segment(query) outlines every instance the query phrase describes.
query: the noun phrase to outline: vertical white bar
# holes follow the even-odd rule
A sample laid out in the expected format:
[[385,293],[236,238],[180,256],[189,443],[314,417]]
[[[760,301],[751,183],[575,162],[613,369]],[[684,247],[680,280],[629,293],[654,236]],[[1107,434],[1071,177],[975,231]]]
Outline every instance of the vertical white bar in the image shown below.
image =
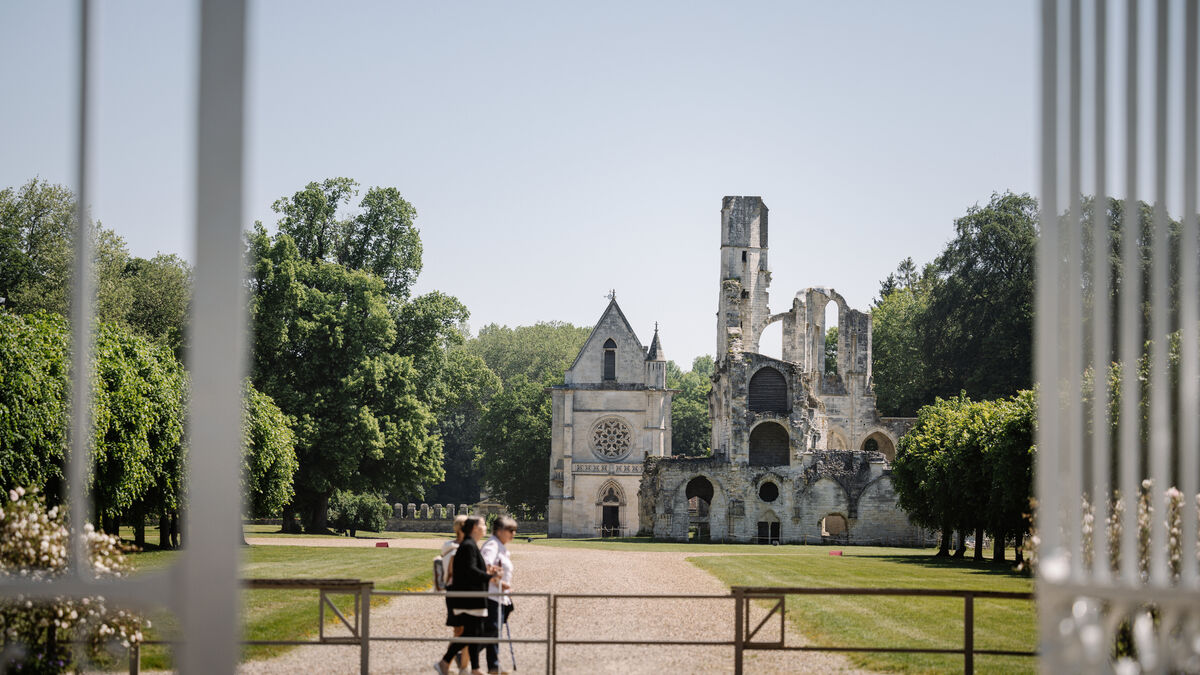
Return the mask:
[[[1037,472],[1038,527],[1043,555],[1049,557],[1061,556],[1061,542],[1059,512],[1059,457],[1058,362],[1057,353],[1059,340],[1058,273],[1058,259],[1059,245],[1057,215],[1057,151],[1058,147],[1057,118],[1057,31],[1057,3],[1053,0],[1042,0],[1041,187],[1040,236],[1038,250],[1035,325],[1035,364],[1039,408]],[[1047,568],[1044,564],[1040,569],[1045,573]]]
[[1094,133],[1095,187],[1092,205],[1093,287],[1092,345],[1093,380],[1092,423],[1092,454],[1093,480],[1091,492],[1095,516],[1094,525],[1095,541],[1093,574],[1096,581],[1107,582],[1110,577],[1110,547],[1106,526],[1108,511],[1105,503],[1111,493],[1110,482],[1111,445],[1110,441],[1108,371],[1111,361],[1111,353],[1109,232],[1107,186],[1107,0],[1095,0],[1094,33],[1095,56],[1094,71]]
[[1149,409],[1150,469],[1154,515],[1151,521],[1150,546],[1150,583],[1156,585],[1168,584],[1166,517],[1164,491],[1168,488],[1171,434],[1168,368],[1170,303],[1168,294],[1170,258],[1168,221],[1166,209],[1167,159],[1168,9],[1166,0],[1157,0],[1155,10],[1156,41],[1155,86],[1155,144],[1153,230],[1153,242],[1151,258],[1151,375]]
[[1127,0],[1126,7],[1125,139],[1125,201],[1122,228],[1122,281],[1120,291],[1120,352],[1122,367],[1119,437],[1121,500],[1124,508],[1120,546],[1121,578],[1129,584],[1138,584],[1140,575],[1137,548],[1137,514],[1140,477],[1140,406],[1141,394],[1138,378],[1138,361],[1142,353],[1141,260],[1139,246],[1140,228],[1137,192],[1138,46],[1138,0]]
[[78,126],[76,203],[71,306],[71,398],[69,425],[69,461],[67,467],[67,496],[70,519],[70,544],[68,548],[68,565],[81,579],[90,579],[92,574],[82,527],[90,520],[90,500],[86,489],[90,451],[92,420],[91,392],[94,303],[94,284],[92,274],[93,241],[88,216],[89,113],[90,83],[89,66],[90,0],[79,0],[79,49]]
[[239,650],[238,550],[241,503],[239,487],[242,383],[246,347],[242,215],[245,21],[245,0],[202,0],[200,7],[200,47],[196,160],[196,270],[191,327],[190,372],[192,377],[189,469],[190,497],[179,603],[184,643],[181,648],[181,671],[190,674],[233,674]]
[[1065,279],[1061,286],[1064,292],[1065,318],[1063,341],[1066,395],[1060,398],[1065,406],[1061,446],[1065,451],[1065,513],[1068,545],[1072,548],[1071,572],[1076,581],[1082,581],[1084,575],[1081,500],[1084,493],[1083,440],[1084,430],[1081,404],[1082,372],[1085,366],[1083,336],[1081,255],[1082,251],[1081,222],[1081,63],[1082,59],[1081,0],[1069,0],[1069,39],[1067,140],[1068,144],[1068,205]]
[[1198,34],[1200,15],[1197,1],[1185,2],[1185,52],[1183,73],[1184,119],[1184,215],[1181,239],[1181,284],[1180,299],[1181,317],[1180,409],[1181,423],[1180,452],[1181,487],[1184,497],[1182,528],[1182,580],[1185,585],[1195,587],[1200,579],[1196,564],[1197,530],[1196,494],[1200,489],[1200,336],[1197,325],[1200,320],[1200,272],[1197,267],[1200,262],[1200,225],[1197,221],[1197,151],[1198,81],[1200,77]]

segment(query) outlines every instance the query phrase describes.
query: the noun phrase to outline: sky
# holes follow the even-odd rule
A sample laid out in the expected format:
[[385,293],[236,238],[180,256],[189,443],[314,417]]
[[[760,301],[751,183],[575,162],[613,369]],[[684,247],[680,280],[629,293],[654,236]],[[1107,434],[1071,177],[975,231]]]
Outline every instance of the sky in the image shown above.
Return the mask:
[[[345,175],[367,186],[395,186],[417,209],[425,263],[416,290],[449,292],[467,304],[471,329],[557,320],[590,327],[604,310],[610,288],[645,345],[658,321],[666,356],[684,366],[715,349],[721,199],[727,195],[761,195],[769,209],[773,312],[789,309],[794,292],[813,286],[834,287],[853,307],[867,311],[881,281],[907,255],[921,264],[933,259],[953,235],[953,220],[999,191],[1036,191],[1037,9],[1031,0],[984,5],[958,2],[556,3],[279,2],[250,2],[245,219],[274,225],[271,203],[315,180]],[[192,254],[196,4],[132,0],[94,4],[90,203],[93,215],[125,238],[132,255]],[[74,1],[0,4],[0,189],[35,178],[73,185],[77,32]],[[778,354],[778,337],[769,337],[762,351]]]

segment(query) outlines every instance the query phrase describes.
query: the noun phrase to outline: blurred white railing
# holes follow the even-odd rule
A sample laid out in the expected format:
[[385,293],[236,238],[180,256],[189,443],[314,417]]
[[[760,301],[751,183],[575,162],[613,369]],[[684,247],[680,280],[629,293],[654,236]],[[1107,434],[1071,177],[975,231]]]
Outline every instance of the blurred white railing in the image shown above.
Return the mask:
[[[1141,2],[1134,0],[1042,0],[1041,214],[1035,330],[1039,410],[1037,478],[1038,598],[1043,672],[1199,672],[1200,664],[1200,587],[1198,583],[1196,498],[1200,473],[1200,365],[1197,218],[1197,0]],[[1123,198],[1124,214],[1119,232],[1110,229],[1106,194]],[[1168,487],[1182,491],[1182,515],[1168,524]],[[1139,199],[1152,206],[1152,224],[1143,237],[1137,218]],[[1107,375],[1112,362],[1123,364],[1119,390],[1110,391]],[[1179,333],[1179,365],[1169,363],[1169,335]],[[1149,500],[1148,528],[1137,527],[1140,496]],[[1180,236],[1172,233],[1169,211],[1182,215]],[[1120,512],[1119,536],[1105,526]],[[1148,286],[1138,272],[1149,258]],[[1146,380],[1138,377],[1139,363],[1148,364]],[[1107,255],[1118,242],[1120,255]]]
[[91,274],[92,244],[86,209],[90,199],[89,147],[91,1],[79,0],[78,115],[76,244],[72,296],[72,345],[68,485],[71,537],[69,564],[72,574],[48,583],[8,577],[0,578],[0,595],[50,599],[60,596],[104,596],[110,605],[139,608],[165,607],[179,618],[184,641],[174,661],[182,673],[233,674],[239,649],[238,566],[241,508],[239,483],[242,380],[246,355],[242,219],[245,0],[200,0],[199,5],[200,44],[196,151],[196,256],[189,364],[192,385],[189,408],[188,508],[185,512],[187,545],[178,562],[164,573],[125,579],[96,579],[90,568],[82,525],[91,519],[86,491],[91,424],[94,287]]

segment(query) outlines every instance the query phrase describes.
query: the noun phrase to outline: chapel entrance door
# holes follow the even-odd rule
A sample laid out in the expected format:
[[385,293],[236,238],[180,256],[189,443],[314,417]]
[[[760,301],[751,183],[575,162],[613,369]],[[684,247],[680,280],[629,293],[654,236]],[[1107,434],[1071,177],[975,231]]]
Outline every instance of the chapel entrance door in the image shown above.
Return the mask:
[[602,510],[602,518],[601,537],[617,537],[621,535],[620,530],[619,505],[603,505]]

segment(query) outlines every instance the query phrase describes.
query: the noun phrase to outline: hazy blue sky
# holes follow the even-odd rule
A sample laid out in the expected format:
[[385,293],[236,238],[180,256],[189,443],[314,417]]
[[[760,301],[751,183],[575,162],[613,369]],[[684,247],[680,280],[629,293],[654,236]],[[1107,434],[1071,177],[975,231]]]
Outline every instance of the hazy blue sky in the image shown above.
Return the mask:
[[[554,319],[590,326],[600,315],[610,288],[646,344],[658,320],[667,356],[683,364],[715,347],[720,203],[724,195],[761,195],[770,209],[772,308],[781,312],[801,287],[832,286],[865,311],[883,279],[905,255],[925,263],[952,235],[952,220],[998,190],[1035,190],[1036,7],[1028,0],[1002,3],[560,3],[252,2],[246,219],[273,222],[271,202],[325,176],[350,176],[364,185],[396,185],[417,208],[426,257],[418,290],[440,289],[466,302],[474,329],[492,322],[516,325]],[[144,1],[97,3],[93,213],[125,237],[134,255],[174,252],[190,257],[195,5]],[[35,176],[68,184],[74,177],[72,103],[76,46],[73,1],[0,5],[0,187],[18,185]]]

